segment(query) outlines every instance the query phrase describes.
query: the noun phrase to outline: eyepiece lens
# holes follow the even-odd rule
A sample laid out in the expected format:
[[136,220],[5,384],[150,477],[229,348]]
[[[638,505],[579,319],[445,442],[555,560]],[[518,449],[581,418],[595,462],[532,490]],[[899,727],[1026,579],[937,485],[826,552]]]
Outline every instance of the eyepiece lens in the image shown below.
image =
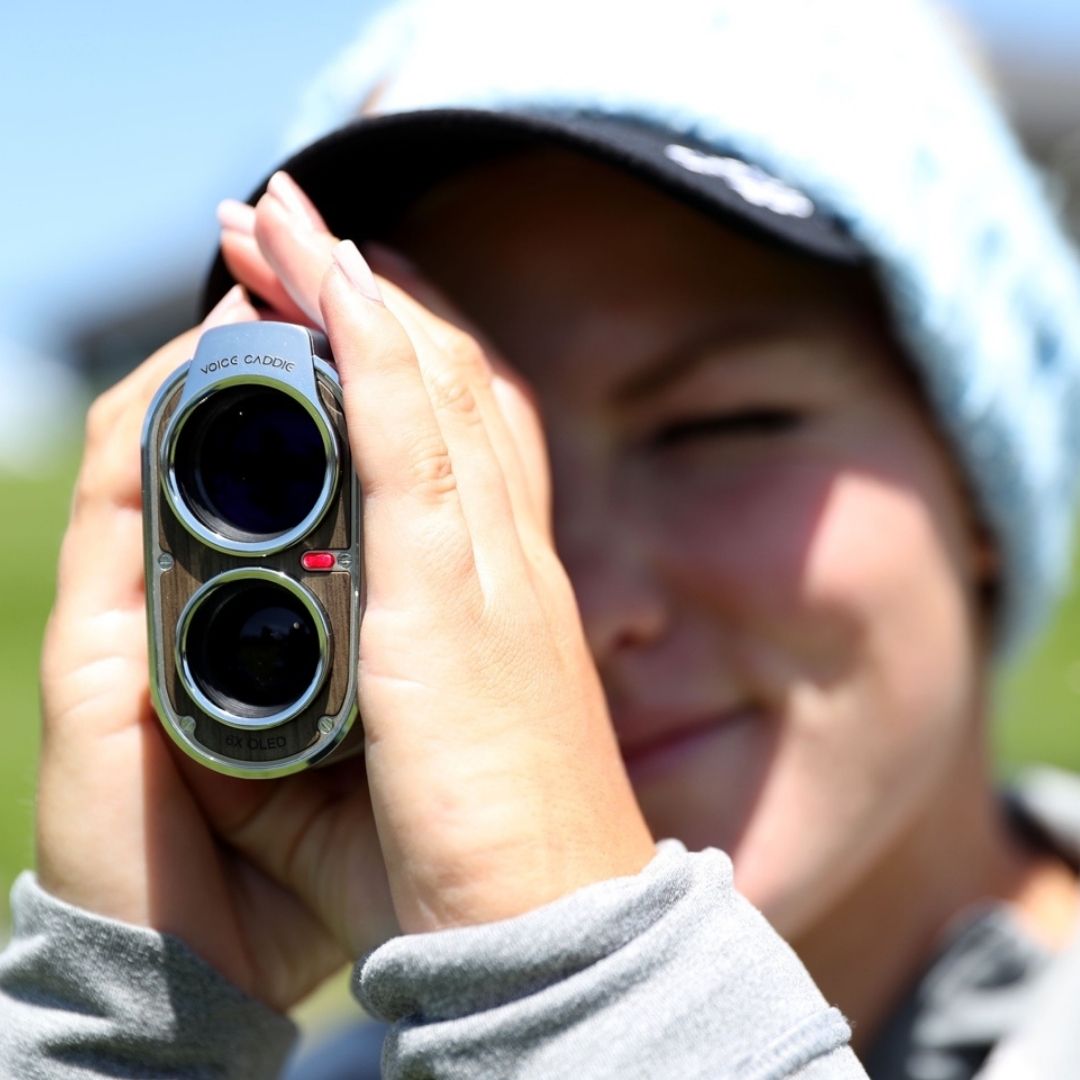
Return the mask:
[[233,539],[255,541],[284,533],[300,525],[316,506],[324,487],[327,468],[326,448],[318,425],[304,406],[287,394],[266,386],[241,386],[219,390],[191,414],[177,436],[174,458],[176,481],[185,503],[206,526]]
[[204,694],[220,708],[241,717],[256,718],[275,714],[293,705],[306,693],[320,673],[320,645],[314,617],[298,596],[281,586],[265,582],[242,580],[220,585],[194,610],[187,633],[188,668]]

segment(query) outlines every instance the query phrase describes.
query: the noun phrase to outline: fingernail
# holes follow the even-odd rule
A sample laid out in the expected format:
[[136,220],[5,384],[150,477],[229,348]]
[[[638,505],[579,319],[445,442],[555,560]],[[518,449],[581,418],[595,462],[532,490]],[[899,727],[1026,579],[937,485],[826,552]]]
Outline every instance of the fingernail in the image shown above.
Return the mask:
[[323,221],[313,203],[294,180],[285,171],[278,171],[272,175],[267,185],[267,190],[271,192],[291,215],[302,220],[312,227],[324,227]]
[[248,235],[253,235],[255,224],[255,208],[232,198],[221,201],[217,208],[217,219],[222,228],[236,231]]
[[349,239],[336,244],[332,252],[334,261],[351,285],[368,299],[381,304],[384,302],[373,273],[354,243]]
[[211,310],[204,319],[202,325],[204,329],[213,327],[227,321],[229,316],[246,301],[246,295],[242,286],[238,284],[232,287],[218,302]]

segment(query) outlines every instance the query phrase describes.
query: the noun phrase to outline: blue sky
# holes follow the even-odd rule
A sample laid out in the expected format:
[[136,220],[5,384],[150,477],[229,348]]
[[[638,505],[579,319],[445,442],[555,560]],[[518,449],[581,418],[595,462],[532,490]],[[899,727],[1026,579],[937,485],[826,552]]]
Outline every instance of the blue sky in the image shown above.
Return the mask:
[[372,0],[323,2],[306,8],[279,0],[244,5],[194,0],[173,6],[117,0],[88,4],[68,3],[6,3],[0,19],[0,136],[5,167],[0,172],[0,337],[47,349],[62,333],[64,324],[96,309],[108,313],[136,294],[154,294],[201,271],[215,240],[214,206],[225,195],[243,196],[278,158],[281,138],[302,88],[377,6]]
[[946,0],[947,4],[965,14],[987,38],[994,48],[1004,50],[1020,48],[1052,55],[1068,54],[1075,60],[1080,49],[1080,4],[1075,0]]
[[[280,140],[302,88],[374,10],[381,0],[331,0],[307,8],[277,0],[248,5],[192,0],[172,8],[127,0],[90,4],[9,2],[0,18],[0,136],[5,166],[0,172],[0,337],[49,352],[70,323],[125,307],[133,297],[156,294],[201,274],[215,239],[213,208],[221,196],[243,195],[279,157]],[[1080,4],[1075,0],[954,0],[1003,48],[1080,52]]]

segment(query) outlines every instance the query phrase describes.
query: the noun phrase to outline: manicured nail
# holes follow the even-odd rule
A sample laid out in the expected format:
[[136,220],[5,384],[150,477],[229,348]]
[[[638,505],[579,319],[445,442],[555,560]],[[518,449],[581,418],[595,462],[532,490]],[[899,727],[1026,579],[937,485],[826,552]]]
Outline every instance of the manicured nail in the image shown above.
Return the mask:
[[255,226],[255,208],[245,203],[230,198],[220,202],[217,208],[217,219],[222,228],[231,230],[248,235],[253,235]]
[[238,284],[232,287],[218,302],[211,310],[203,320],[202,327],[206,329],[228,322],[237,309],[248,300],[242,286]]
[[315,206],[295,181],[286,172],[278,171],[272,175],[267,185],[267,190],[272,193],[291,215],[306,222],[309,226],[323,228],[324,224]]
[[350,240],[340,241],[333,249],[332,254],[335,263],[353,287],[367,298],[380,304],[384,303],[381,293],[371,270],[354,243]]

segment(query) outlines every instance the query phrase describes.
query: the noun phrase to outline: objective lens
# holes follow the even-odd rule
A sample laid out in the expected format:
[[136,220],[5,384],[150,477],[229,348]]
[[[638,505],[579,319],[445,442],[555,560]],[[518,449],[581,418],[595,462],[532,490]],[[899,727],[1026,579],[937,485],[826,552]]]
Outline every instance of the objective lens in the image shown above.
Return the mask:
[[184,635],[188,671],[203,694],[221,710],[239,717],[254,719],[271,716],[290,708],[305,695],[322,675],[320,639],[313,614],[299,597],[288,588],[261,580],[241,579],[219,585],[208,593],[192,614]]
[[223,389],[213,394],[189,416],[177,435],[173,460],[178,491],[191,511],[210,529],[234,540],[255,541],[280,535],[300,525],[314,509],[325,489],[328,456],[321,431],[312,415],[296,399],[274,388],[248,385]]

